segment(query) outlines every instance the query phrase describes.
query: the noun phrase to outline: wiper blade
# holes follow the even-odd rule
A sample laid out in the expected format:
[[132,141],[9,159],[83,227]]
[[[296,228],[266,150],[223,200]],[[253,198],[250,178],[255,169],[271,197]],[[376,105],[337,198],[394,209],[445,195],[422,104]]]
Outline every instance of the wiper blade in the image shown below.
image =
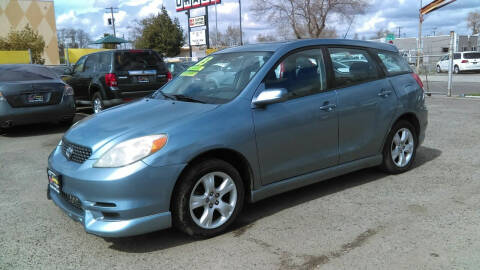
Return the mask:
[[162,90],[158,90],[159,93],[166,99],[176,100],[176,98],[164,93]]
[[199,100],[192,97],[180,94],[174,94],[176,95],[172,95],[175,99],[183,101],[187,101],[201,103],[206,103],[203,101]]

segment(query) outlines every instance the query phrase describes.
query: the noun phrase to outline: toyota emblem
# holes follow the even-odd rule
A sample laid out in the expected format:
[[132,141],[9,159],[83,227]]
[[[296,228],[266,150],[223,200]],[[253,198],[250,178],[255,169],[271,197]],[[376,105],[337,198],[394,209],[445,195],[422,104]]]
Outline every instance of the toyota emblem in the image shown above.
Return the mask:
[[70,160],[72,155],[74,151],[73,147],[72,146],[68,146],[65,152],[65,154],[68,160]]

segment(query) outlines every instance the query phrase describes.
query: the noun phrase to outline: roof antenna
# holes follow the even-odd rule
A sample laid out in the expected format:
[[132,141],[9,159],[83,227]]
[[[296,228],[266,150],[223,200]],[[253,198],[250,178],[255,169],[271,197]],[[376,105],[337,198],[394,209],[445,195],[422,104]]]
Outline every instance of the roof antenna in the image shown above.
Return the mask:
[[346,38],[348,34],[350,29],[355,17],[355,15],[353,15],[347,30],[343,38],[343,39],[347,39]]

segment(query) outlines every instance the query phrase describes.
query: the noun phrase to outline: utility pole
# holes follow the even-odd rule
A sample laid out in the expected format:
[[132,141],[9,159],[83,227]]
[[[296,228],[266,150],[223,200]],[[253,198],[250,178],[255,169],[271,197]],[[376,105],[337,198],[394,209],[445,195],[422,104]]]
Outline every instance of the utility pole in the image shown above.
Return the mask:
[[111,14],[111,18],[109,22],[113,27],[113,36],[116,37],[115,21],[114,14],[114,13],[118,13],[118,8],[112,7],[108,7],[110,8],[105,8],[105,13],[109,13]]
[[433,27],[433,36],[436,36],[436,31],[437,27]]
[[400,26],[396,27],[398,28],[398,38],[402,37],[401,36],[401,28],[404,28]]
[[241,0],[238,0],[239,6],[239,15],[240,19],[239,17],[240,35],[240,44],[243,45],[243,41],[242,24],[242,19],[241,4]]
[[206,33],[206,43],[207,49],[210,49],[209,30],[209,21],[208,6],[205,6],[205,15],[206,13],[205,17]]
[[190,22],[190,10],[188,9],[185,13],[187,16],[188,35],[189,52],[190,58],[192,58],[192,49],[190,33],[191,33]]
[[454,31],[450,31],[450,39],[449,58],[449,62],[448,77],[447,96],[450,97],[451,97],[452,82],[453,64],[454,53],[453,52],[454,48],[454,44],[455,36]]

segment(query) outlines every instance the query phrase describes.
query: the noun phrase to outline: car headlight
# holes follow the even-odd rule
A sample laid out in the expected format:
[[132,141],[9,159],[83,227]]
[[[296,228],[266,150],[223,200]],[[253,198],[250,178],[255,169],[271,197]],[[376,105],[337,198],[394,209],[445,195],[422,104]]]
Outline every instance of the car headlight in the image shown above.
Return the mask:
[[158,151],[164,147],[167,141],[167,134],[160,134],[158,135],[152,135],[140,137],[128,140],[120,143],[116,145],[110,149],[105,153],[102,156],[93,166],[98,168],[115,167],[122,167],[131,164],[144,158]]

